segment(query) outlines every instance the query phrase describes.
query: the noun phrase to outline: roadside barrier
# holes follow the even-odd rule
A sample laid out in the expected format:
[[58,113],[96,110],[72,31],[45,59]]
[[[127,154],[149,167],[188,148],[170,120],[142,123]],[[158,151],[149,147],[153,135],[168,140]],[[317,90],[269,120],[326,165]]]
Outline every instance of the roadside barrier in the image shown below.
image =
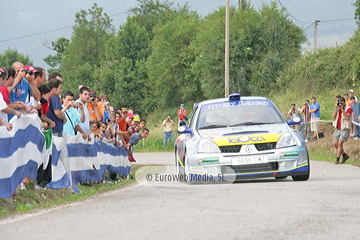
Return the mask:
[[[23,114],[18,120],[15,116],[10,122],[14,125],[12,131],[7,131],[5,127],[0,126],[0,198],[7,198],[11,197],[15,190],[16,186],[20,184],[26,176],[37,180],[39,166],[43,169],[49,169],[47,165],[51,162],[50,170],[51,180],[46,185],[47,188],[59,189],[64,188],[70,188],[76,192],[80,192],[77,183],[96,181],[102,181],[103,172],[107,169],[112,172],[122,175],[129,175],[131,166],[131,162],[128,161],[128,152],[122,147],[111,145],[103,141],[98,141],[93,139],[90,141],[84,140],[80,134],[73,136],[58,137],[52,136],[51,141],[50,148],[46,149],[45,135],[39,130],[42,124],[35,112],[34,114]],[[51,161],[48,160],[51,154]]]

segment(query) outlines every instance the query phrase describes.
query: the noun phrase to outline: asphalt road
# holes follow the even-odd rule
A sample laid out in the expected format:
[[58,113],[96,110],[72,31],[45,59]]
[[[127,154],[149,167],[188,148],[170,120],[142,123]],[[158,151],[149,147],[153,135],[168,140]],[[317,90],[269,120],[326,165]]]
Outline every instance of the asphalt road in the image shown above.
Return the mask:
[[[360,221],[360,169],[347,165],[337,165],[326,162],[311,161],[311,176],[307,182],[295,182],[290,178],[282,180],[265,179],[248,181],[227,185],[188,185],[176,182],[162,186],[152,186],[145,181],[140,184],[135,184],[126,188],[101,194],[86,201],[71,205],[67,205],[0,220],[0,239],[37,239],[104,239],[360,239],[359,225]],[[174,158],[172,153],[134,153],[138,163],[173,164]]]

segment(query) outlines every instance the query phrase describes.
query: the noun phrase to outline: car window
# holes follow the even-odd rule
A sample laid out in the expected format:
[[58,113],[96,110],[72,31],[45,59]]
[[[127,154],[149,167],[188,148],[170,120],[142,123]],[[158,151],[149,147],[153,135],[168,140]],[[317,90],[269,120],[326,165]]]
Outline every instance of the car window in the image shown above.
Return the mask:
[[188,126],[191,128],[195,127],[194,124],[195,126],[194,121],[194,116],[196,116],[197,111],[199,108],[197,105],[194,110],[192,112],[189,117],[189,121]]
[[211,127],[236,126],[256,124],[264,124],[283,123],[284,119],[280,113],[277,109],[270,101],[266,100],[258,100],[256,101],[237,101],[203,105],[199,112],[196,129]]

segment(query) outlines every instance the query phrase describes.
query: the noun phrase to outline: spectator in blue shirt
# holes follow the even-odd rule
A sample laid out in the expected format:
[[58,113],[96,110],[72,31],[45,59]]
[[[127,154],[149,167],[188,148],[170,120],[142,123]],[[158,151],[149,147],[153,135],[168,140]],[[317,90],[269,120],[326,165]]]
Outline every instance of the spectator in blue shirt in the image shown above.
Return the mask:
[[62,111],[62,106],[60,102],[60,96],[62,92],[62,83],[59,79],[54,79],[49,81],[47,85],[51,89],[50,96],[49,112],[45,115],[51,120],[55,122],[55,126],[52,130],[53,135],[56,136],[61,137],[63,136],[62,131],[63,133],[63,124],[67,122],[67,120]]
[[312,97],[311,99],[312,103],[310,106],[311,120],[311,130],[313,133],[313,141],[317,140],[319,126],[320,114],[320,105],[317,101],[316,103],[316,97]]
[[[352,120],[359,124],[360,123],[359,119],[360,113],[360,102],[357,102],[355,98],[355,102],[352,105],[352,110],[354,114],[354,119]],[[359,125],[356,125],[355,123],[355,135],[354,139],[359,139],[360,137],[360,129]]]

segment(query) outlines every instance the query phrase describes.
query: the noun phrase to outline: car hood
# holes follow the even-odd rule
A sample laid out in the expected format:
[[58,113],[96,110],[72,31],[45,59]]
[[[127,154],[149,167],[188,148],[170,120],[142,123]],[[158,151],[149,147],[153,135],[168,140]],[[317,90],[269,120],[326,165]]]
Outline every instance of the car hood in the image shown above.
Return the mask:
[[276,142],[282,134],[289,131],[289,127],[285,124],[276,124],[258,125],[244,126],[221,128],[198,130],[199,135],[203,138],[215,140],[214,141],[219,145],[238,142],[237,143],[263,142],[261,143],[270,142]]

